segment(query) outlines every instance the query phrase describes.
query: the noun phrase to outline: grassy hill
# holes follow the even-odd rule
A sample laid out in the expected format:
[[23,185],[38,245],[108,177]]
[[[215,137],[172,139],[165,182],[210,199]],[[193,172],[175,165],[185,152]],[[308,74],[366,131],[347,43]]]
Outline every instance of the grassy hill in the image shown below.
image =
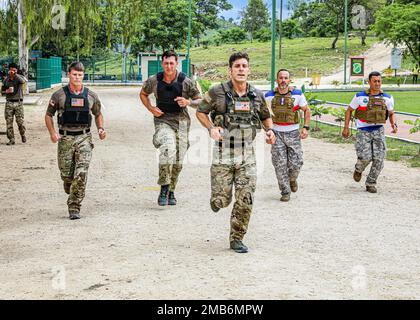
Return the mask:
[[[191,49],[191,55],[192,63],[198,67],[199,76],[204,79],[215,80],[225,79],[227,74],[228,59],[231,54],[236,51],[245,51],[250,55],[251,73],[251,80],[269,80],[269,76],[271,67],[271,42],[255,42],[245,42],[238,44],[225,44],[218,46],[210,46],[206,49],[202,47]],[[314,73],[328,74],[343,65],[344,51],[343,53],[344,40],[339,40],[337,45],[338,49],[334,50],[330,49],[332,38],[301,38],[297,39],[285,39],[282,43],[283,62],[282,67],[290,69],[295,77],[305,77],[305,68],[308,68],[308,76]],[[353,38],[348,40],[348,51],[349,55],[357,55],[369,49],[377,40],[376,38],[367,38],[367,46],[360,46],[360,38]],[[275,48],[278,52],[278,41]]]

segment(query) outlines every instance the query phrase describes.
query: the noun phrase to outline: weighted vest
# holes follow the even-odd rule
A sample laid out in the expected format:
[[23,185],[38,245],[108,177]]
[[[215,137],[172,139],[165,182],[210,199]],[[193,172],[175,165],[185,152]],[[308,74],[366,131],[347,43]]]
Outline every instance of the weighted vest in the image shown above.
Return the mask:
[[63,89],[66,96],[64,112],[58,116],[58,124],[63,125],[72,126],[91,127],[92,117],[90,113],[88,95],[88,89],[84,88],[83,93],[76,95],[78,94],[71,93],[69,87],[65,86]]
[[251,89],[248,93],[246,97],[235,97],[233,90],[234,89],[227,84],[223,83],[221,85],[225,95],[226,113],[218,113],[214,111],[211,114],[212,121],[217,126],[224,127],[224,139],[230,139],[240,143],[245,142],[252,142],[255,138],[257,132],[262,128],[261,121],[257,113],[257,110],[254,105],[256,95]]
[[182,92],[183,82],[187,76],[183,73],[181,71],[178,75],[177,80],[170,84],[163,81],[164,76],[163,71],[157,74],[158,85],[157,86],[157,107],[165,113],[179,113],[182,109],[174,99],[182,96]]
[[294,110],[294,100],[292,96],[293,87],[289,87],[287,94],[280,94],[276,89],[275,95],[271,103],[271,107],[274,114],[273,118],[273,122],[279,123],[298,124],[299,122],[299,112]]
[[385,123],[388,117],[388,113],[385,101],[383,97],[383,92],[381,92],[379,97],[375,97],[370,94],[370,90],[366,91],[369,96],[368,104],[366,110],[360,110],[360,108],[356,109],[355,118],[362,120],[368,123]]

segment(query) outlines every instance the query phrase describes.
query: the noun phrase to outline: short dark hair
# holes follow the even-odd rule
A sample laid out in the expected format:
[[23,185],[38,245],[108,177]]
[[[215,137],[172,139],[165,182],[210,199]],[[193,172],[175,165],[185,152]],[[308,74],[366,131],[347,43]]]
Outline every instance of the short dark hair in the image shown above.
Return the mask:
[[9,69],[14,68],[19,69],[18,65],[15,63],[10,63],[8,67]]
[[166,58],[175,57],[175,60],[178,61],[178,57],[177,53],[173,50],[168,50],[164,52],[163,51],[162,57],[162,61]]
[[249,57],[247,53],[245,52],[236,52],[232,54],[229,59],[229,67],[232,68],[233,64],[236,60],[242,59],[246,59],[248,62],[249,64]]
[[370,81],[372,77],[377,76],[381,76],[381,74],[377,71],[372,71],[369,75],[368,77],[369,81]]
[[72,62],[68,68],[68,70],[69,74],[72,70],[80,71],[78,72],[84,72],[84,66],[82,62],[78,61],[73,61],[75,62]]
[[289,76],[289,79],[291,75],[289,70],[282,68],[283,69],[279,69],[277,73],[277,79],[281,71],[282,72],[288,72]]

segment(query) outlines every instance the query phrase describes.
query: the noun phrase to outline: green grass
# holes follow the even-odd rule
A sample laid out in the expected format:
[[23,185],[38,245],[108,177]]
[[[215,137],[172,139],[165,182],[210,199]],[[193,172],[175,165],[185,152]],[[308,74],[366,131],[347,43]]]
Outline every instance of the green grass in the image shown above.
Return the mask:
[[[420,146],[417,144],[411,143],[390,138],[386,138],[387,148],[387,154],[386,159],[393,161],[403,161],[407,163],[409,167],[420,167]],[[320,123],[319,122],[318,127],[322,130],[318,131],[313,130],[314,125],[311,125],[311,131],[310,135],[315,138],[320,138],[332,143],[354,143],[356,131],[354,130],[352,131],[353,135],[348,139],[342,138],[341,134],[342,128],[326,124]]]
[[[388,93],[394,97],[395,105],[395,110],[398,111],[420,114],[420,91],[389,91]],[[350,103],[356,92],[317,92],[313,94],[316,96],[316,99],[342,103]]]
[[[236,51],[246,51],[250,56],[251,73],[250,80],[268,80],[271,68],[271,42],[248,42],[250,41],[237,44],[225,44],[218,46],[210,46],[206,49],[200,47],[191,49],[191,55],[192,63],[197,66],[201,77],[211,80],[218,80],[225,79],[227,75],[228,61],[230,55]],[[320,73],[324,75],[331,72],[343,65],[343,39],[339,40],[337,45],[338,49],[334,50],[330,49],[333,38],[313,38],[285,39],[282,44],[283,49],[282,52],[282,67],[290,69],[294,77],[304,77],[306,66],[308,69],[308,77],[315,73]],[[367,38],[367,46],[360,46],[360,39],[355,38],[348,40],[348,45],[349,55],[357,55],[369,49],[376,40],[376,38]],[[214,69],[213,73],[202,76],[203,72]],[[278,42],[275,47],[278,49]]]
[[[105,74],[105,65],[106,67],[106,75],[116,75],[118,80],[122,80],[123,74],[123,59],[121,54],[113,54],[106,60],[95,61],[95,74]],[[127,73],[129,72],[130,60],[134,61],[136,65],[134,67],[134,71],[137,75],[138,68],[137,67],[137,57],[130,55],[127,59]],[[85,73],[93,74],[92,66],[88,66],[85,71]]]

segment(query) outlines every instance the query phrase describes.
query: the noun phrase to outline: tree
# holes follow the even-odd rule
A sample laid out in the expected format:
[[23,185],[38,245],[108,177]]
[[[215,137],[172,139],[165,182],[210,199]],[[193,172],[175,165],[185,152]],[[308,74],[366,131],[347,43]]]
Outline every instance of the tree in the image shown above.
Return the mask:
[[375,21],[374,15],[376,11],[377,11],[381,8],[386,4],[386,0],[360,0],[359,5],[356,5],[351,8],[351,13],[353,14],[352,21],[352,25],[353,29],[358,30],[360,37],[361,41],[361,45],[366,46],[366,40],[368,31],[371,25],[373,25]]
[[267,7],[263,1],[264,0],[248,0],[248,4],[245,9],[241,12],[242,18],[241,24],[244,29],[251,34],[251,42],[254,37],[255,33],[262,28],[268,26],[269,17],[268,15],[268,11]]
[[[330,14],[333,13],[336,23],[335,34],[335,38],[332,43],[331,46],[332,49],[336,49],[336,44],[338,40],[340,30],[344,24],[345,1],[341,0],[323,0],[319,2],[321,2],[325,3],[325,4],[330,11]],[[359,4],[361,0],[348,0],[348,8],[351,8],[355,5]]]
[[200,44],[200,37],[202,33],[206,30],[211,29],[216,29],[218,26],[218,13],[223,10],[228,10],[232,9],[232,5],[226,0],[196,0],[196,18],[199,23],[201,27],[200,32],[197,32],[196,37],[198,47]]
[[[143,16],[140,26],[143,36],[142,41],[142,45],[149,47],[157,46],[164,50],[172,48],[174,49],[178,49],[186,45],[186,41],[188,32],[188,11],[185,6],[186,2],[185,0],[168,0],[165,5],[159,8],[149,9],[148,14]],[[192,2],[192,6],[191,33],[193,37],[196,36],[199,31],[202,27],[196,18],[196,7],[195,2]]]
[[331,14],[329,9],[324,3],[316,2],[307,3],[303,2],[294,12],[291,19],[298,21],[299,27],[304,35],[308,36],[317,37],[329,37],[334,35],[336,26],[336,22],[335,18]]
[[395,46],[401,45],[406,47],[405,54],[410,55],[416,62],[420,64],[420,6],[415,4],[403,4],[395,3],[385,7],[378,11],[376,15],[376,20],[374,28],[379,38]]
[[302,29],[299,26],[299,24],[297,20],[293,19],[288,19],[283,22],[283,33],[287,38],[291,39],[301,34],[302,33]]
[[16,22],[17,20],[17,2],[9,2],[6,6],[0,9],[0,53],[9,56],[13,55],[14,53],[18,51],[18,27]]

